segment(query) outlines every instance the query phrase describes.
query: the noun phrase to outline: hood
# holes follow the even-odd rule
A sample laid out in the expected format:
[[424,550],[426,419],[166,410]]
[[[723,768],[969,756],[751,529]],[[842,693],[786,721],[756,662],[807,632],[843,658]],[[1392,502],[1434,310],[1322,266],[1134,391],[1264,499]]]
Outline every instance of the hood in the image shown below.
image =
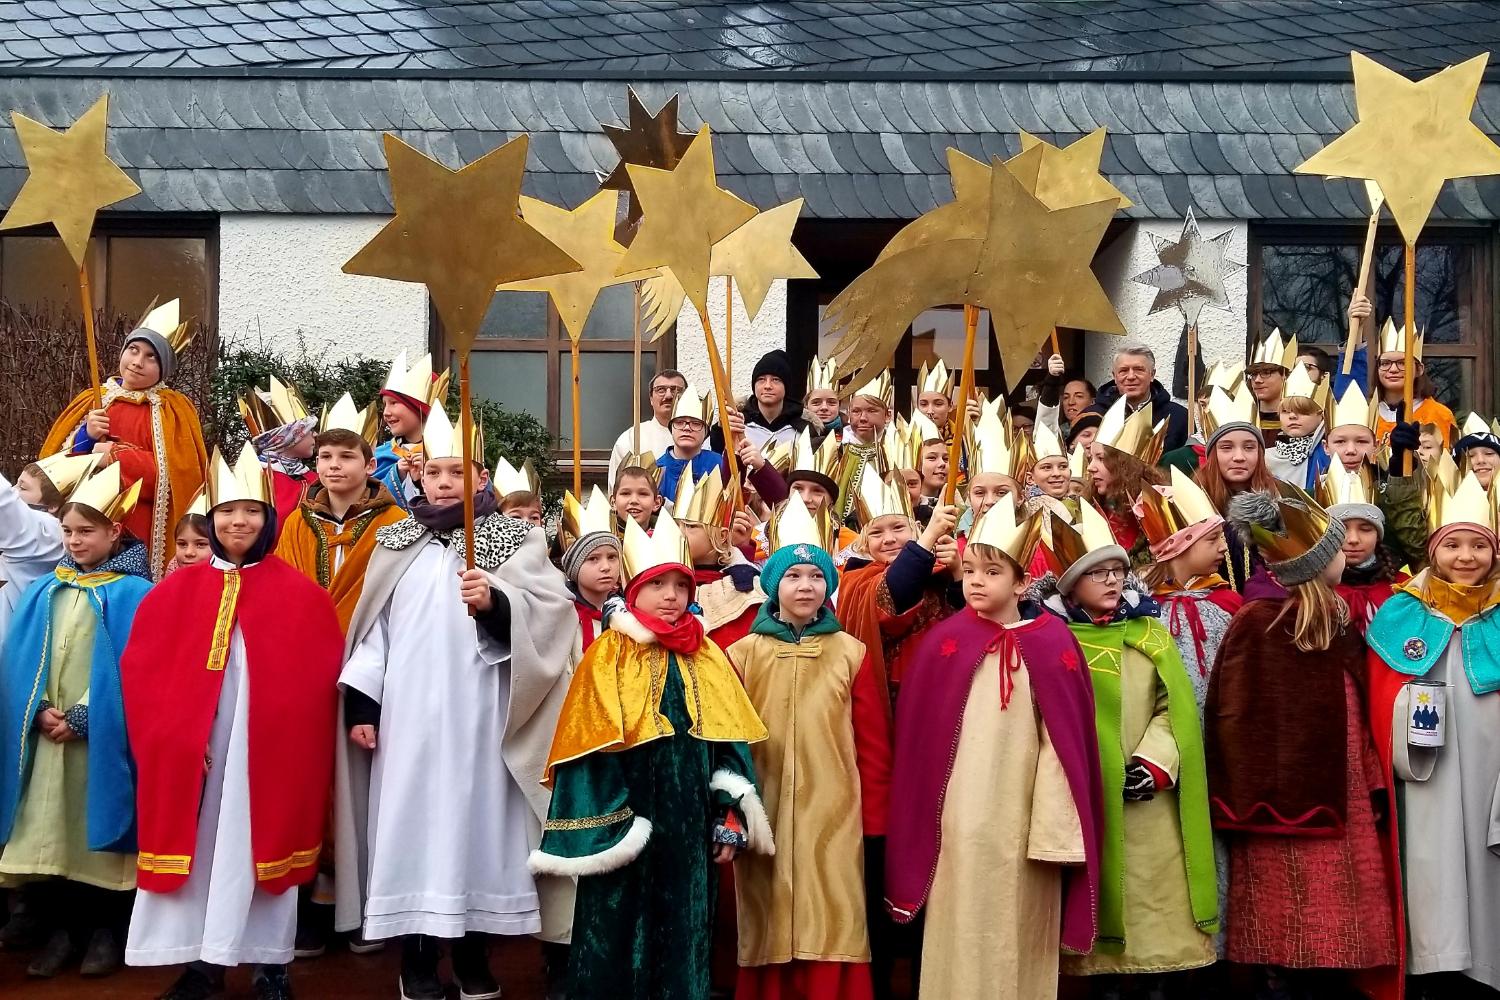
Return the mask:
[[756,398],[752,394],[741,409],[747,424],[754,423],[773,432],[786,427],[795,427],[799,430],[804,422],[802,402],[788,397],[785,401],[781,412],[774,421],[768,420],[763,416]]

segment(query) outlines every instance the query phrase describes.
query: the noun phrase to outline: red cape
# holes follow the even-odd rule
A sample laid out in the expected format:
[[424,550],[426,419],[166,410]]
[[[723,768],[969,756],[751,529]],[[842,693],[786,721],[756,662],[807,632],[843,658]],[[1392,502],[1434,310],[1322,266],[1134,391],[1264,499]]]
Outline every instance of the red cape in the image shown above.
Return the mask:
[[273,555],[237,573],[240,585],[231,620],[219,622],[228,574],[207,562],[182,568],[151,590],[139,607],[120,666],[128,734],[136,762],[139,837],[138,886],[148,891],[171,892],[186,882],[192,869],[207,750],[223,678],[222,671],[207,668],[215,641],[227,646],[235,624],[240,628],[247,653],[249,774],[252,848],[258,886],[274,894],[311,880],[316,872],[332,780],[343,638],[332,600],[319,586]]

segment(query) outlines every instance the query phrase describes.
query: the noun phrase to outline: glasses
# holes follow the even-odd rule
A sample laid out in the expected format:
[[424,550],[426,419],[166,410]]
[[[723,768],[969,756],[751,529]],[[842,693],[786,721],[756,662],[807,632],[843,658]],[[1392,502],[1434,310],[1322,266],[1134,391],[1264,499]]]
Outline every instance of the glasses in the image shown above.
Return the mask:
[[651,390],[651,395],[657,397],[678,396],[684,392],[684,387],[672,385],[655,386]]
[[1383,359],[1377,359],[1377,369],[1382,370],[1405,371],[1405,358]]
[[1085,574],[1091,582],[1102,584],[1115,580],[1123,580],[1126,574],[1126,568],[1117,566],[1111,567],[1102,567],[1089,570]]

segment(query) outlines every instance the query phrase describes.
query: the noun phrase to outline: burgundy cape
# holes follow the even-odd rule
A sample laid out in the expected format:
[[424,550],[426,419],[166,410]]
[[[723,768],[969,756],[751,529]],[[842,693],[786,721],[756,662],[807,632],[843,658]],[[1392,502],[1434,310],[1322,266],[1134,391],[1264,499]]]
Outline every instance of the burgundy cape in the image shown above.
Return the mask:
[[[192,870],[207,752],[223,679],[223,667],[211,668],[211,651],[218,642],[225,657],[235,624],[240,627],[247,656],[249,781],[252,849],[258,886],[274,894],[311,880],[316,873],[332,781],[343,636],[331,598],[315,583],[274,555],[238,571],[239,589],[231,601],[225,591],[230,575],[208,562],[181,568],[151,590],[141,604],[120,664],[127,727],[138,774],[139,888],[169,893],[186,882]],[[220,613],[232,604],[232,617]]]
[[[931,627],[917,645],[897,706],[886,859],[886,905],[898,922],[909,922],[927,901],[938,863],[943,805],[957,750],[964,712],[976,674],[1001,627],[967,609]],[[1086,859],[1084,869],[1064,868],[1061,945],[1074,952],[1087,953],[1094,947],[1102,830],[1102,782],[1091,685],[1078,642],[1064,623],[1044,612],[1035,619],[1011,629],[1028,671],[1033,697],[1066,776],[1082,828]]]

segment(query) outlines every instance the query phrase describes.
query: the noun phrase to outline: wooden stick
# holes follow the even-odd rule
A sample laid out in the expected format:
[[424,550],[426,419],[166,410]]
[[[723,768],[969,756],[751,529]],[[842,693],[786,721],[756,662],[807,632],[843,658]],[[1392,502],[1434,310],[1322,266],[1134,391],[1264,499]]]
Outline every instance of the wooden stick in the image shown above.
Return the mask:
[[[633,330],[633,384],[631,409],[633,434],[633,443],[632,454],[640,455],[640,386],[642,363],[642,338],[641,319],[643,282],[638,280],[633,283],[634,291]],[[614,484],[606,484],[612,489]]]
[[1197,323],[1189,324],[1187,335],[1187,356],[1188,436],[1192,436],[1196,428],[1196,417],[1198,404],[1197,393],[1197,375],[1196,368],[1198,345],[1198,332]]
[[726,317],[725,346],[725,371],[726,377],[732,388],[733,374],[734,340],[734,304],[733,281],[732,277],[726,275],[725,280]]
[[572,425],[573,493],[575,497],[582,498],[581,441],[580,356],[580,346],[577,338],[571,338],[571,357]]
[[95,323],[95,316],[88,274],[86,255],[85,260],[79,267],[79,284],[91,383],[97,399],[97,408],[102,408],[104,404],[104,389],[101,379]]
[[968,404],[973,392],[974,384],[973,362],[979,315],[978,306],[966,304],[964,308],[965,328],[965,342],[963,358],[962,375],[963,380],[958,401],[958,421],[949,447],[947,480],[943,491],[942,504],[946,506],[953,503],[958,479],[962,445],[968,426]]
[[[473,419],[471,403],[470,374],[470,350],[466,348],[459,353],[460,427],[463,464],[463,522],[466,535],[465,570],[474,569],[474,531],[475,525],[474,502],[475,480],[473,466],[476,459],[472,452],[473,438]],[[473,611],[472,605],[469,611],[472,617]],[[483,461],[482,454],[477,460]]]
[[728,416],[733,410],[732,399],[729,394],[727,378],[706,308],[699,308],[698,312],[703,328],[720,421],[725,441],[725,458],[729,472],[729,479],[735,490],[738,502],[740,472],[732,432],[728,423]]
[[[1404,306],[1405,338],[1404,399],[1404,419],[1409,422],[1414,420],[1415,345],[1416,340],[1414,319],[1416,287],[1416,245],[1414,240],[1408,240],[1405,245],[1405,283]],[[1410,450],[1403,455],[1403,476],[1410,476],[1413,472],[1413,456]]]
[[[1373,262],[1373,256],[1380,217],[1379,205],[1369,218],[1356,291],[1365,292],[1369,283]],[[1347,376],[1352,372],[1357,344],[1363,324],[1351,319],[1342,362],[1342,373]]]
[[1052,354],[1060,356],[1060,350],[1058,330],[1054,327],[1051,332],[1050,341]]

